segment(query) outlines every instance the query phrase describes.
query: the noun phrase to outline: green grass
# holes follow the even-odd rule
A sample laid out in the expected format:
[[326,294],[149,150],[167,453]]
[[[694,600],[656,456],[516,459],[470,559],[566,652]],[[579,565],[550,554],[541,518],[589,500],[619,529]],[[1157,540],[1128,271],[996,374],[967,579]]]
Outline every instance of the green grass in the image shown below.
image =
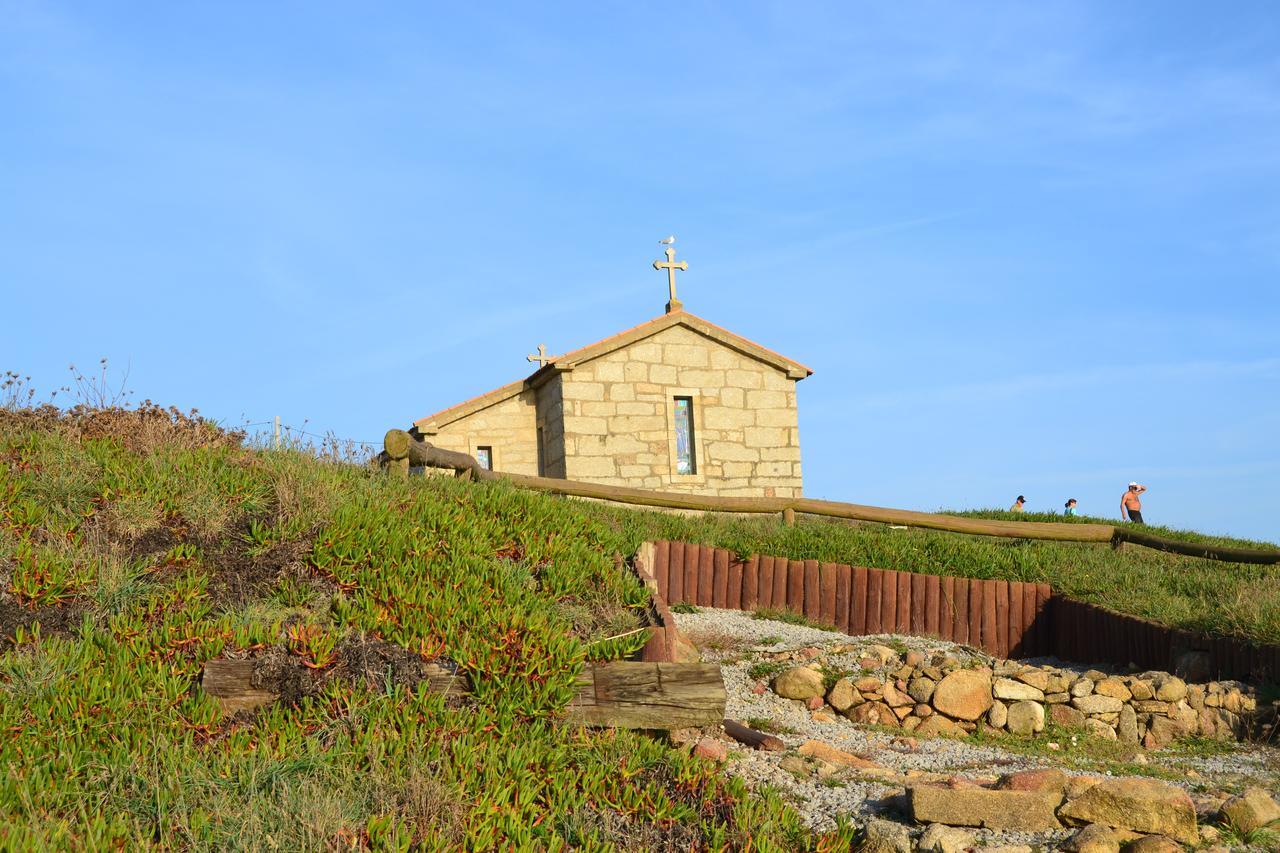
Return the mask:
[[787,734],[794,733],[795,730],[770,718],[751,717],[746,720],[746,725],[750,728],[762,732],[774,734]]
[[[0,797],[0,849],[181,847],[194,849],[465,848],[661,847],[671,837],[683,848],[756,845],[766,849],[811,849],[820,843],[774,793],[754,796],[710,766],[639,733],[580,730],[558,719],[586,660],[627,657],[645,641],[636,628],[648,593],[614,564],[626,543],[613,517],[584,512],[581,505],[497,484],[476,485],[443,478],[389,479],[365,467],[325,464],[302,452],[250,450],[192,423],[147,421],[128,414],[88,418],[24,417],[0,409]],[[225,718],[212,699],[192,688],[207,660],[227,654],[277,656],[300,674],[304,664],[339,673],[344,643],[374,637],[422,655],[454,660],[473,688],[462,704],[387,677],[317,679],[315,690],[249,715]]]
[[789,667],[787,663],[775,661],[761,661],[753,664],[748,670],[748,674],[750,678],[761,681],[768,681],[781,672]]

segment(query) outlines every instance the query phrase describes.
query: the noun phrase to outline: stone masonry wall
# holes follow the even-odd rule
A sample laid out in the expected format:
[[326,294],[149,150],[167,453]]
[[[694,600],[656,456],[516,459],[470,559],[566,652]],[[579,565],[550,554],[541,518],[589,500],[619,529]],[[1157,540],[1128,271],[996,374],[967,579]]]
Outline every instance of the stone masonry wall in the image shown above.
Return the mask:
[[563,387],[560,375],[554,375],[536,390],[538,414],[537,419],[543,431],[544,470],[540,473],[546,477],[566,478],[566,462],[562,391]]
[[1236,740],[1244,735],[1258,704],[1253,686],[1227,680],[1194,685],[1166,672],[1110,674],[1095,670],[1082,673],[1067,669],[996,660],[989,666],[968,665],[943,651],[928,659],[921,652],[909,652],[904,660],[885,646],[872,646],[873,655],[862,661],[862,675],[840,678],[827,690],[822,679],[823,652],[820,648],[776,656],[811,660],[786,670],[773,681],[774,691],[787,698],[809,700],[821,711],[823,699],[832,711],[857,723],[882,725],[923,734],[959,734],[983,727],[1031,736],[1052,723],[1068,729],[1081,729],[1095,736],[1156,750],[1189,735]]
[[[576,367],[562,376],[563,388],[565,475],[570,479],[620,486],[734,496],[800,496],[802,483],[795,382],[780,371],[688,329],[676,326]],[[696,474],[677,475],[674,436],[674,399],[677,395],[693,397]]]
[[427,440],[439,447],[474,455],[479,446],[491,446],[494,453],[493,465],[495,470],[530,475],[538,475],[538,460],[536,438],[537,417],[535,391],[527,389],[515,396],[441,427],[438,433],[426,436]]

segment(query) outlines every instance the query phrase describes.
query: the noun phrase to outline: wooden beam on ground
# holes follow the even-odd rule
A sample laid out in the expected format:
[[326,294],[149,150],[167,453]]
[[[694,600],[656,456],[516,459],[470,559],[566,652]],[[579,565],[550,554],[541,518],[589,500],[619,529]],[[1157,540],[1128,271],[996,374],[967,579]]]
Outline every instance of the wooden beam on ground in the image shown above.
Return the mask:
[[578,678],[578,693],[566,708],[569,721],[596,727],[666,730],[720,724],[724,719],[726,694],[719,666],[714,664],[683,664],[623,661],[587,665]]
[[[275,702],[280,697],[277,693],[262,686],[253,687],[254,660],[240,660],[214,659],[206,662],[201,678],[201,687],[204,692],[218,700],[224,714],[233,714],[242,710],[252,710]],[[434,662],[423,663],[422,675],[429,691],[451,697],[465,695],[468,691],[466,678]]]
[[786,745],[779,737],[758,731],[734,720],[726,719],[722,722],[726,733],[739,742],[762,751],[785,751]]
[[224,714],[233,714],[242,710],[253,710],[276,701],[278,694],[252,687],[253,660],[211,660],[206,663],[201,680],[201,687],[208,694],[218,700]]

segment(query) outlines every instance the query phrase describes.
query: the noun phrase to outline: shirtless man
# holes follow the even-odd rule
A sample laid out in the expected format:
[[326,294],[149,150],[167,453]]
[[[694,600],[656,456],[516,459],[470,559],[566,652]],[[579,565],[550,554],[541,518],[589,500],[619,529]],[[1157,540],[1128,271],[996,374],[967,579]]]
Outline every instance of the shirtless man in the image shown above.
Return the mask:
[[1137,524],[1144,524],[1141,512],[1141,501],[1139,496],[1146,491],[1146,487],[1134,482],[1129,482],[1127,491],[1123,495],[1121,500],[1122,514],[1122,519],[1126,518],[1130,521]]

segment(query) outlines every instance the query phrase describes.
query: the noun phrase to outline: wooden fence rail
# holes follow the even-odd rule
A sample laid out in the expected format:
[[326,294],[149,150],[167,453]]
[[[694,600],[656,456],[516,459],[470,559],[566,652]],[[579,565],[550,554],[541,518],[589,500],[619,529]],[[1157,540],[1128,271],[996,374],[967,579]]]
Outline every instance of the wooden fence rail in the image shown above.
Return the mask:
[[639,552],[637,569],[654,587],[670,635],[668,602],[754,611],[760,609],[788,610],[852,635],[891,633],[930,636],[979,648],[996,657],[1010,659],[1050,656],[1081,663],[1135,664],[1143,668],[1172,670],[1179,655],[1194,650],[1204,654],[1205,678],[1280,681],[1280,645],[1255,645],[1232,639],[1178,630],[1055,594],[1048,584],[942,576],[761,555],[743,559],[727,549],[677,542],[646,543]]
[[389,430],[384,440],[383,462],[389,470],[407,474],[410,460],[463,472],[481,479],[504,479],[523,487],[561,495],[584,497],[635,505],[703,511],[742,513],[775,513],[794,518],[796,512],[828,517],[884,523],[966,534],[1012,538],[1110,544],[1114,547],[1124,543],[1210,560],[1257,564],[1280,564],[1280,550],[1242,549],[1187,542],[1160,537],[1127,527],[1093,523],[1029,522],[980,519],[802,498],[726,497],[654,491],[542,477],[486,471],[467,454],[443,452],[401,430]]

